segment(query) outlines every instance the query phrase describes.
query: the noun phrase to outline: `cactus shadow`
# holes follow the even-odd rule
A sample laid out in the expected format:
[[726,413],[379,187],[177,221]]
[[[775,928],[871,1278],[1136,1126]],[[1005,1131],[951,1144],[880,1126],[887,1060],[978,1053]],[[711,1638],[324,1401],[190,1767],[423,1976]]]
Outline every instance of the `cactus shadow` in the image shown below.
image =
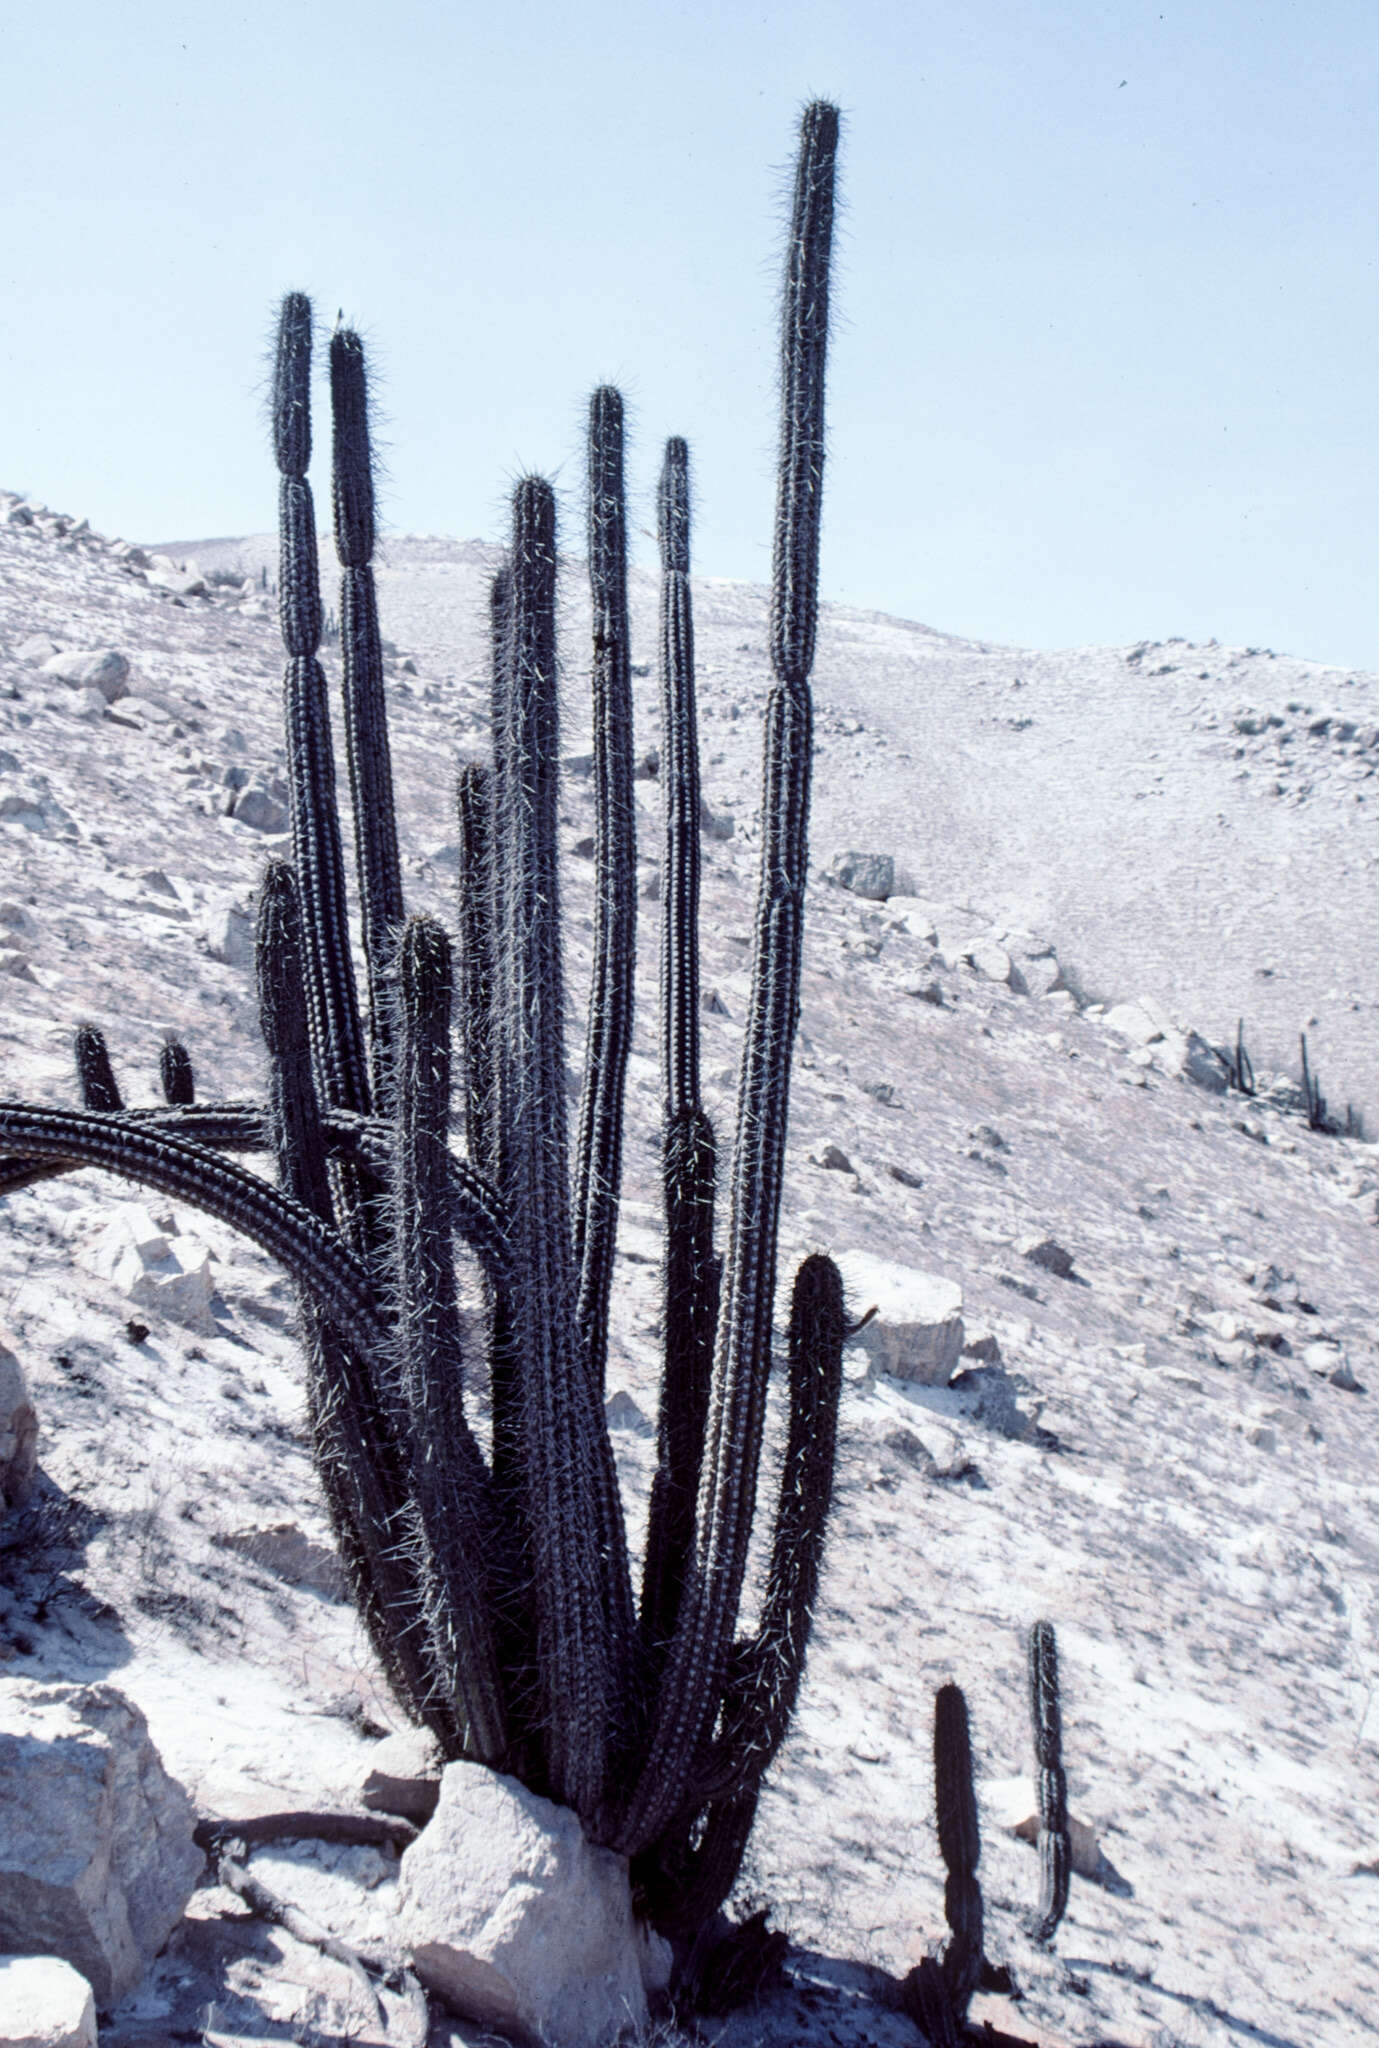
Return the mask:
[[87,1680],[126,1664],[134,1653],[115,1609],[92,1594],[80,1577],[88,1543],[105,1527],[105,1516],[62,1488],[40,1465],[27,1499],[0,1517],[0,1649],[17,1660],[32,1659],[37,1667],[26,1674],[21,1665],[10,1664],[11,1675],[56,1680]]

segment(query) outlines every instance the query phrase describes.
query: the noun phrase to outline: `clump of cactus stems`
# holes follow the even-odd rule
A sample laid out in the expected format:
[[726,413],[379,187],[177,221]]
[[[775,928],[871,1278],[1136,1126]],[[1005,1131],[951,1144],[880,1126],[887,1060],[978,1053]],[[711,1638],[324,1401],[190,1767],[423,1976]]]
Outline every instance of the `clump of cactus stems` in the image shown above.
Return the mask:
[[[944,1910],[950,1934],[909,1972],[901,1985],[901,2001],[935,2048],[954,2048],[964,2038],[970,2001],[979,1988],[992,1989],[1008,1981],[986,1961],[983,1948],[984,1911],[979,1879],[980,1839],[968,1711],[963,1691],[951,1681],[940,1688],[935,1701],[934,1746],[935,1806],[940,1849],[945,1868]],[[1061,1707],[1054,1624],[1043,1619],[1032,1626],[1028,1641],[1029,1698],[1036,1759],[1039,1819],[1040,1899],[1032,1932],[1037,1942],[1050,1944],[1068,1903],[1071,1855],[1061,1751]]]
[[[568,1163],[558,865],[555,496],[538,476],[516,485],[509,556],[493,590],[493,760],[461,774],[458,957],[443,926],[403,906],[373,573],[374,513],[363,354],[357,335],[339,328],[330,341],[340,645],[366,1000],[356,990],[326,680],[318,659],[323,623],[309,467],[312,309],[299,293],[282,303],[272,406],[282,534],[279,577],[293,859],[270,863],[258,897],[257,969],[269,1102],[198,1106],[184,1049],[164,1046],[158,1108],[124,1108],[100,1033],[78,1034],[82,1111],[0,1104],[0,1191],[77,1166],[102,1165],[222,1217],[277,1257],[297,1283],[313,1450],[353,1595],[400,1704],[455,1757],[504,1768],[578,1812],[590,1837],[629,1856],[643,1909],[666,1931],[688,1936],[711,1921],[736,1879],[764,1773],[782,1741],[800,1684],[831,1490],[845,1312],[837,1267],[817,1254],[796,1275],[788,1332],[789,1426],[758,1628],[738,1637],[768,1390],[791,1053],[799,1006],[837,112],[820,101],[803,114],[783,300],[781,447],[775,525],[760,887],[725,1236],[714,1230],[715,1136],[700,1100],[697,983],[698,808],[686,446],[669,442],[660,491],[665,824],[662,989],[665,1371],[646,1553],[635,1589],[603,1399],[632,999],[636,896],[621,398],[600,389],[589,416],[589,563],[593,604],[597,909],[587,1063],[571,1168]],[[479,1344],[458,1308],[455,1242],[481,1266],[487,1309]],[[464,1157],[449,1142],[451,1005],[459,1011]],[[482,1449],[469,1417],[478,1366],[491,1387],[492,1447]],[[223,1155],[263,1150],[276,1154],[276,1185]]]
[[1255,1095],[1255,1079],[1252,1063],[1246,1050],[1243,1037],[1243,1018],[1238,1023],[1234,1048],[1218,1047],[1216,1051],[1226,1068],[1229,1088],[1249,1098]]

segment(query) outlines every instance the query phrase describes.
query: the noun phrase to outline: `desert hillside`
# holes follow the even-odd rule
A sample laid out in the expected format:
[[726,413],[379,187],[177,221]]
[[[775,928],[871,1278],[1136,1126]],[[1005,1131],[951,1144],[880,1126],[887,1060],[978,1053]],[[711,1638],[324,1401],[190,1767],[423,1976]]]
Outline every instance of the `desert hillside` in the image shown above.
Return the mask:
[[[814,1248],[837,1255],[860,1317],[889,1266],[960,1291],[963,1354],[945,1385],[898,1376],[871,1337],[849,1348],[836,1505],[802,1708],[764,1798],[741,1891],[792,1936],[788,1989],[724,2025],[731,2044],[915,2043],[888,1987],[944,1928],[930,1750],[934,1690],[951,1677],[966,1689],[976,1742],[989,1948],[1021,1992],[973,2009],[1050,2048],[1346,2048],[1372,2037],[1379,1955],[1379,1168],[1360,1136],[1309,1129],[1296,1084],[1301,1029],[1331,1106],[1379,1119],[1372,932],[1379,863],[1379,681],[1262,650],[1160,643],[1044,654],[981,645],[883,615],[825,606],[820,629],[809,926],[782,1229],[784,1278]],[[0,1678],[109,1679],[143,1707],[164,1762],[207,1814],[340,1804],[397,1711],[344,1603],[304,1439],[290,1288],[260,1253],[194,1213],[85,1172],[0,1200],[0,1302],[41,1418],[41,1488],[0,1530]],[[185,1040],[206,1100],[263,1093],[246,916],[259,872],[286,829],[272,543],[261,536],[137,550],[12,496],[0,501],[0,1092],[74,1102],[70,1035],[83,1018],[103,1024],[129,1101],[154,1101],[162,1034]],[[397,536],[378,571],[408,906],[455,921],[454,765],[487,746],[486,543]],[[709,1102],[726,1153],[750,961],[767,595],[756,585],[695,584],[705,795],[704,1026]],[[142,1988],[101,2029],[105,2048],[191,2039],[359,2040],[347,1974],[205,1888]],[[634,1543],[654,1462],[659,1314],[656,782],[641,777],[642,924],[609,1412]],[[1057,1624],[1071,1809],[1097,1843],[1051,1952],[1028,1940],[1038,1864],[1008,1826],[1032,1763],[1022,1642],[1037,1616]],[[576,558],[561,584],[566,697],[562,829],[573,1068],[589,966],[588,596]],[[262,1878],[360,1941],[386,1927],[395,1866],[381,1850],[258,1852]],[[633,584],[639,756],[658,744],[654,581]],[[884,853],[900,872],[884,902],[840,885],[836,854]],[[1256,1093],[1227,1091],[1209,1053],[1242,1018]],[[109,696],[78,657],[110,651],[127,664]]]

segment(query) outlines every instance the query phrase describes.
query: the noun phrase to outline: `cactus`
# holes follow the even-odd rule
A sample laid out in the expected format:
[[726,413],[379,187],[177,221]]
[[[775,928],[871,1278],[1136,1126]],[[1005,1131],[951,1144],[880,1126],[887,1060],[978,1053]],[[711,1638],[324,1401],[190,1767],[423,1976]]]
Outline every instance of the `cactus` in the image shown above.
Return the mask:
[[944,1903],[950,1934],[937,1953],[926,1955],[901,1983],[902,2004],[934,2043],[958,2041],[965,2026],[968,2006],[983,1977],[983,1901],[976,1872],[980,1854],[980,1839],[973,1779],[973,1765],[966,1699],[957,1684],[947,1683],[936,1694],[934,1734],[935,1805],[940,1848],[946,1871]]
[[1056,1642],[1053,1624],[1042,1620],[1032,1626],[1029,1641],[1029,1669],[1031,1712],[1038,1769],[1039,1845],[1041,1887],[1035,1938],[1044,1943],[1051,1941],[1066,1907],[1070,1882],[1071,1854],[1066,1805],[1066,1782],[1061,1760],[1061,1711]]
[[1334,1128],[1328,1112],[1328,1106],[1320,1088],[1318,1077],[1309,1065],[1306,1038],[1302,1033],[1300,1040],[1300,1050],[1303,1094],[1308,1128],[1313,1131],[1331,1134]]
[[1238,1020],[1236,1040],[1233,1048],[1220,1047],[1214,1048],[1226,1069],[1229,1088],[1247,1097],[1255,1095],[1255,1080],[1253,1067],[1243,1042],[1243,1020]]
[[[197,1104],[185,1051],[165,1045],[159,1107],[124,1108],[99,1032],[78,1040],[81,1112],[0,1103],[0,1191],[95,1163],[202,1207],[244,1231],[284,1265],[298,1287],[313,1451],[355,1601],[400,1703],[453,1756],[493,1763],[576,1809],[591,1837],[630,1857],[647,1912],[684,1936],[709,1924],[735,1880],[765,1771],[783,1739],[801,1680],[830,1501],[846,1315],[838,1269],[822,1255],[806,1259],[795,1280],[788,1340],[789,1426],[758,1628],[735,1638],[755,1509],[768,1377],[791,1053],[798,1013],[810,761],[836,110],[821,102],[805,111],[787,258],[760,889],[725,1249],[714,1244],[715,1139],[698,1094],[698,813],[686,449],[669,443],[660,500],[666,834],[662,939],[667,1361],[640,1602],[635,1597],[602,1394],[632,1008],[635,889],[621,398],[601,388],[589,412],[589,559],[593,602],[597,922],[586,1071],[571,1168],[566,1116],[558,860],[554,493],[538,476],[517,483],[508,564],[493,586],[493,761],[461,772],[459,960],[440,924],[404,916],[371,560],[374,526],[365,365],[357,335],[339,327],[330,348],[344,708],[367,1004],[356,993],[326,682],[317,658],[323,627],[309,467],[311,307],[294,292],[282,304],[272,410],[282,532],[279,577],[293,861],[270,863],[258,899],[257,974],[269,1079],[267,1104]],[[466,1358],[453,1265],[456,1238],[479,1258],[488,1295],[476,1359]],[[486,1461],[466,1415],[468,1373],[481,1363],[492,1386],[492,1455]],[[449,1016],[459,1010],[465,1159],[451,1153]],[[258,1148],[275,1154],[277,1186],[223,1156]]]

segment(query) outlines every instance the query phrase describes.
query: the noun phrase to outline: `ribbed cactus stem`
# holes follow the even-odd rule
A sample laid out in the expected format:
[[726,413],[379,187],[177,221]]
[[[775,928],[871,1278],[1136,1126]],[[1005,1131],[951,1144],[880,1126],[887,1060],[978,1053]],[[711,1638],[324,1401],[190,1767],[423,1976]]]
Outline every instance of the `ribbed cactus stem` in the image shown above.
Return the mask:
[[1066,1803],[1066,1781],[1061,1758],[1061,1705],[1056,1642],[1053,1624],[1043,1619],[1032,1626],[1029,1642],[1029,1665],[1031,1712],[1038,1769],[1039,1847],[1041,1882],[1036,1938],[1043,1942],[1051,1941],[1066,1908],[1070,1884],[1071,1852]]
[[951,1932],[939,1959],[954,2018],[961,2023],[980,1980],[983,1951],[983,1901],[977,1874],[980,1846],[968,1713],[964,1694],[955,1683],[941,1686],[935,1701],[934,1756],[937,1825],[941,1852],[945,1866],[945,1915]]
[[663,1091],[662,1181],[666,1228],[663,1326],[665,1357],[658,1428],[658,1469],[653,1481],[643,1573],[642,1625],[655,1666],[674,1631],[692,1546],[710,1388],[720,1269],[714,1246],[716,1142],[700,1096],[700,992],[698,938],[700,883],[700,794],[692,615],[689,580],[690,522],[687,445],[679,437],[667,441],[658,494],[662,727],[661,785],[664,817],[660,973]]
[[492,840],[493,772],[481,763],[467,763],[460,771],[457,788],[459,868],[459,911],[458,1008],[463,1059],[464,1122],[469,1159],[485,1175],[496,1172],[497,1072],[495,1057],[495,1022],[494,885]]
[[[382,1330],[369,1348],[351,1344],[317,1298],[306,1292],[299,1296],[307,1370],[307,1407],[317,1468],[353,1595],[392,1684],[415,1718],[428,1723],[441,1740],[456,1743],[456,1731],[446,1715],[436,1713],[434,1672],[428,1659],[418,1570],[419,1534],[409,1501],[398,1427],[402,1415],[379,1386],[387,1342]],[[331,1210],[326,1139],[313,1082],[304,982],[305,948],[295,878],[287,863],[270,862],[259,893],[255,953],[261,1023],[269,1064],[269,1122],[283,1186],[314,1215],[329,1220]]]
[[665,1844],[644,1878],[666,1929],[677,1933],[709,1920],[723,1903],[736,1880],[754,1817],[763,1777],[778,1752],[797,1702],[818,1589],[834,1468],[843,1348],[848,1328],[841,1277],[832,1260],[816,1253],[802,1262],[794,1286],[788,1337],[790,1416],[762,1615],[752,1639],[734,1646],[725,1687],[720,1730],[710,1755],[695,1771],[694,1786],[707,1811],[694,1817],[681,1844]]
[[510,1212],[514,1259],[514,1352],[522,1373],[518,1399],[530,1577],[534,1592],[542,1722],[550,1789],[589,1820],[604,1806],[612,1700],[615,1614],[605,1596],[608,1559],[600,1557],[601,1518],[589,1511],[601,1488],[595,1472],[600,1440],[610,1469],[611,1453],[575,1321],[576,1279],[570,1225],[557,851],[557,675],[554,614],[556,566],[554,494],[546,481],[531,476],[518,483],[512,507],[510,659],[495,737],[497,784],[495,863],[500,879],[498,943],[502,1191]]
[[122,1111],[124,1104],[113,1070],[104,1034],[92,1023],[81,1023],[74,1034],[74,1056],[83,1105],[89,1111],[109,1113]]
[[722,1716],[722,1731],[709,1772],[715,1793],[759,1784],[784,1739],[798,1696],[821,1574],[824,1537],[831,1502],[844,1345],[849,1328],[841,1276],[832,1259],[815,1253],[802,1262],[794,1283],[787,1341],[790,1411],[765,1597],[755,1636],[734,1648]]
[[593,960],[585,1070],[576,1149],[573,1215],[575,1256],[579,1269],[578,1321],[594,1386],[603,1389],[621,1174],[623,1103],[627,1062],[631,1046],[636,930],[634,759],[627,582],[623,401],[615,388],[596,389],[590,404],[588,428],[588,552],[593,631],[593,768],[595,811],[595,895]]
[[381,647],[372,559],[375,541],[373,470],[368,418],[367,372],[362,342],[353,329],[337,328],[331,339],[329,356],[333,425],[333,491],[336,551],[341,565],[340,628],[347,758],[351,788],[363,941],[368,981],[370,1032],[370,1075],[374,1099],[384,1104],[392,1080],[391,1007],[384,990],[394,933],[404,916]]
[[280,616],[287,657],[284,684],[293,856],[301,896],[308,957],[308,996],[317,1086],[327,1104],[367,1113],[370,1103],[350,944],[325,677],[316,658],[322,628],[314,510],[305,472],[310,453],[311,308],[303,295],[293,293],[283,301],[273,394],[274,439],[280,468]]
[[772,657],[777,679],[768,708],[760,886],[733,1164],[731,1212],[697,1520],[695,1554],[658,1700],[649,1755],[626,1812],[619,1846],[639,1850],[667,1824],[680,1803],[724,1677],[747,1561],[765,1409],[791,1053],[798,1012],[812,723],[808,678],[814,643],[823,428],[823,382],[838,116],[834,107],[814,102],[804,116],[787,261],[783,314],[782,429],[772,610]]
[[167,1037],[160,1048],[160,1083],[165,1101],[172,1106],[189,1106],[195,1102],[195,1083],[193,1066],[187,1048],[177,1038]]
[[402,930],[393,1154],[390,1194],[395,1256],[394,1279],[398,1371],[405,1407],[411,1481],[430,1558],[421,1580],[437,1684],[459,1726],[464,1755],[495,1765],[503,1759],[508,1740],[502,1682],[493,1627],[495,1568],[502,1549],[488,1471],[464,1413],[464,1366],[452,1249],[448,1138],[452,980],[449,940],[433,919],[413,918]]

